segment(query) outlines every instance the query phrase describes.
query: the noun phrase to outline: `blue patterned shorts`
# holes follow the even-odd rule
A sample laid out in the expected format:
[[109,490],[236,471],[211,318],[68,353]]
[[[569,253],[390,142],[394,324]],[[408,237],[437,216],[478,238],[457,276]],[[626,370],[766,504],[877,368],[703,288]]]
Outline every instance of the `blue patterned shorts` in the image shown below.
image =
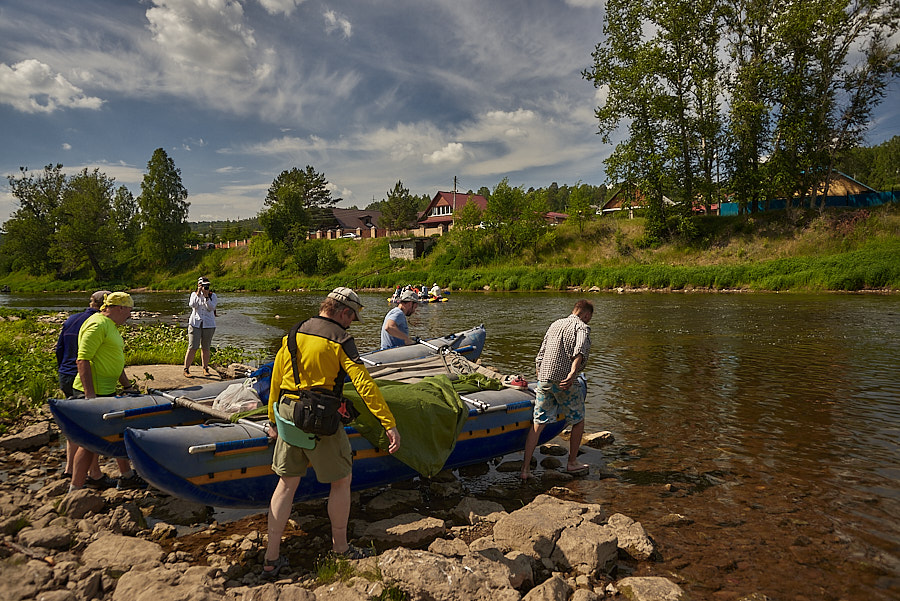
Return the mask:
[[567,422],[572,425],[584,420],[585,410],[585,401],[581,384],[577,381],[572,384],[568,390],[561,389],[558,382],[542,381],[537,385],[535,405],[533,415],[533,422],[539,424],[548,424],[556,421],[558,412],[562,410],[566,415]]

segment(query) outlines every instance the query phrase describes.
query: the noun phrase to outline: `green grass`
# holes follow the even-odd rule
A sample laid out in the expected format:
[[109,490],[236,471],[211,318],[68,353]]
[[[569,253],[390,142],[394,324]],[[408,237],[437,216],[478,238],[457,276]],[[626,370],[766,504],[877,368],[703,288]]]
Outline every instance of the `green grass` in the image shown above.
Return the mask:
[[[32,310],[12,310],[0,308],[0,344],[0,434],[5,433],[10,424],[18,422],[21,416],[34,411],[48,399],[60,395],[54,348],[62,325],[42,321],[47,312]],[[125,342],[126,365],[169,364],[182,364],[187,347],[187,340],[183,329],[173,325],[159,324],[147,324],[139,326],[127,325],[121,328]],[[212,365],[227,365],[233,362],[243,362],[249,358],[244,350],[234,347],[216,347],[211,357]]]
[[345,582],[357,574],[355,568],[348,559],[333,553],[328,553],[316,561],[316,573],[318,583],[322,585],[332,583],[338,581]]
[[[373,582],[383,581],[383,575],[377,565],[371,570],[360,571],[346,558],[329,552],[318,559],[315,566],[317,584],[321,586],[337,582],[348,582],[351,578],[359,576]],[[409,601],[409,595],[395,584],[385,584],[380,594],[372,597],[372,601]]]

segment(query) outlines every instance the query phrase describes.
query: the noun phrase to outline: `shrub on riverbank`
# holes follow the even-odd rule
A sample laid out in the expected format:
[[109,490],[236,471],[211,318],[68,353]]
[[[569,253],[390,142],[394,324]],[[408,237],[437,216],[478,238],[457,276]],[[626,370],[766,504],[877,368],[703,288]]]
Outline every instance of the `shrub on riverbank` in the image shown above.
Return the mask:
[[539,254],[533,249],[519,258],[490,259],[465,250],[474,232],[453,232],[438,238],[429,255],[415,261],[391,260],[388,239],[340,240],[319,241],[333,250],[340,270],[324,275],[304,275],[293,256],[281,253],[263,237],[247,247],[192,252],[167,271],[135,273],[131,282],[100,283],[89,279],[57,280],[16,273],[0,279],[18,292],[89,290],[105,287],[117,289],[142,287],[151,290],[193,290],[198,275],[210,275],[218,291],[326,290],[340,285],[362,288],[391,289],[398,285],[439,283],[442,287],[463,290],[531,291],[597,287],[606,290],[620,288],[805,291],[881,289],[899,290],[900,282],[900,205],[891,204],[869,209],[830,209],[824,212],[796,209],[730,217],[705,216],[697,218],[694,237],[648,248],[643,235],[643,219],[626,219],[625,213],[589,221],[582,230],[566,222],[552,229],[554,235]]
[[[64,315],[49,315],[41,311],[11,310],[0,308],[0,412],[0,434],[5,433],[10,424],[51,398],[59,395],[55,348]],[[182,364],[187,347],[187,339],[183,328],[166,324],[128,324],[121,328],[125,342],[126,365]],[[214,347],[211,362],[214,366],[245,361],[245,351],[235,347]]]

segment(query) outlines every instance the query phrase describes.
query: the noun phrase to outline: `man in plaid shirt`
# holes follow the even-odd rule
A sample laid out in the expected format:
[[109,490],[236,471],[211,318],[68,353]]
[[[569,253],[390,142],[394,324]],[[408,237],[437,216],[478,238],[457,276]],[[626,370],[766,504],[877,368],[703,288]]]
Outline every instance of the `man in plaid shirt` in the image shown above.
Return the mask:
[[578,300],[570,316],[556,321],[548,328],[536,359],[538,383],[533,418],[533,425],[527,436],[521,475],[523,481],[531,478],[530,468],[534,450],[541,432],[546,425],[556,420],[559,410],[564,410],[568,422],[572,425],[569,455],[565,472],[575,474],[585,474],[589,466],[578,462],[577,457],[584,431],[585,401],[581,386],[575,385],[577,376],[586,363],[590,349],[590,322],[593,312],[593,306],[588,300]]

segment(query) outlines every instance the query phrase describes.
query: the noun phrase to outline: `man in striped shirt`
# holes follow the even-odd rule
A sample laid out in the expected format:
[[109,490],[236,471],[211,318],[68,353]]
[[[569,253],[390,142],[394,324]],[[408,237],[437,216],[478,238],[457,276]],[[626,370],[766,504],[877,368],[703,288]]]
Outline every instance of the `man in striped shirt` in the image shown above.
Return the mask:
[[556,421],[558,412],[562,410],[571,426],[570,447],[566,472],[573,474],[584,474],[590,466],[578,462],[577,457],[584,431],[585,401],[583,391],[575,380],[586,363],[590,349],[590,322],[593,312],[593,306],[588,300],[578,300],[568,317],[553,322],[546,333],[536,359],[536,368],[538,380],[532,427],[527,436],[521,478],[526,481],[532,477],[530,470],[533,453],[542,430],[549,423]]

